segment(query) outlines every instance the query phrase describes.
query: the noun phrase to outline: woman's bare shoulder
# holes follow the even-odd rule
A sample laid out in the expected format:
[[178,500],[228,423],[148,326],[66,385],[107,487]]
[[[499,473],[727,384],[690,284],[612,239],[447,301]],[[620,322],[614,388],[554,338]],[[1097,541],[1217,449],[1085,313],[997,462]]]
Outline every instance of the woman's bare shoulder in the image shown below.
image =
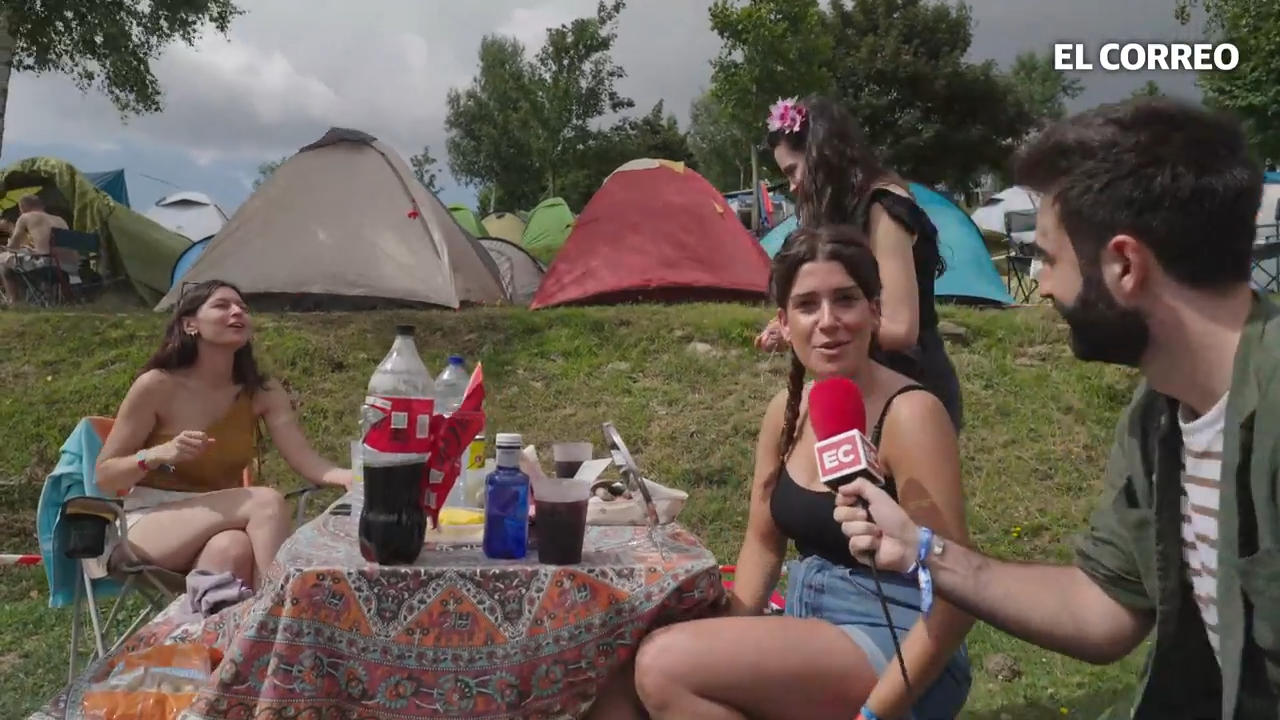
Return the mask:
[[169,372],[159,369],[152,369],[143,373],[133,382],[130,392],[144,394],[149,396],[166,395],[174,390],[174,378]]

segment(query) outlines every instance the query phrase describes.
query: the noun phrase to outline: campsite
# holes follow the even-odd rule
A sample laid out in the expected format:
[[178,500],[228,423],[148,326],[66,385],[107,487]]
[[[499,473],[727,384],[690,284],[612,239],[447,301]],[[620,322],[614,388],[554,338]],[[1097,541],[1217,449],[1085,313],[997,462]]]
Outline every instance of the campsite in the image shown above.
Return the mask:
[[[1161,622],[1142,640],[1146,608],[1124,613],[1127,652],[1055,654],[966,615],[945,596],[943,621],[929,622],[934,561],[957,546],[1014,564],[1078,565],[1081,536],[1106,512],[1144,533],[1154,525],[1154,489],[1120,473],[1117,419],[1135,396],[1141,362],[1081,362],[1081,318],[1044,265],[1060,218],[1014,161],[1076,114],[1104,107],[1209,108],[1236,116],[1246,132],[1220,157],[1266,166],[1251,262],[1254,293],[1280,296],[1280,126],[1275,126],[1278,0],[1111,4],[1101,9],[1031,0],[1017,6],[944,0],[580,0],[454,4],[382,0],[377,9],[235,0],[10,7],[0,21],[0,229],[7,236],[0,327],[0,720],[398,720],[583,718],[613,700],[656,717],[693,706],[796,717],[825,702],[866,720],[896,701],[920,720],[1087,720],[1194,694],[1212,672],[1148,693],[1153,638],[1204,626],[1206,642],[1176,645],[1178,661],[1226,670],[1215,620]],[[859,442],[860,476],[882,485],[910,514],[895,571],[850,549],[851,528],[885,537],[889,523],[838,523],[821,442]],[[1067,33],[1078,49],[1124,37],[1234,44],[1241,66],[1231,72],[1060,71],[1054,52]],[[769,340],[791,317],[771,294],[814,299],[822,306],[843,337]],[[1156,560],[1154,578],[1080,576],[1106,610],[1128,606],[1109,591],[1126,582],[1139,603],[1176,584]],[[842,229],[879,192],[904,209],[889,250],[869,228]],[[837,235],[843,265],[786,262],[800,228]],[[924,340],[953,366],[963,404],[925,381]],[[819,384],[831,379],[854,430],[823,428]],[[897,495],[958,477],[946,510]],[[915,697],[916,661],[932,661],[953,625],[959,627],[925,693]],[[890,403],[917,388],[915,416],[881,439]],[[1170,142],[1152,167],[1206,172]],[[1104,529],[1091,537],[1133,567],[1140,552]],[[825,275],[826,291],[774,291],[806,271]],[[834,652],[821,658],[791,638],[816,627]],[[1150,340],[1148,317],[1111,342]],[[49,223],[47,253],[21,218]],[[1115,155],[1071,152],[1115,173]],[[781,486],[805,514],[786,518]],[[1120,135],[1154,136],[1133,122]]]
[[[34,485],[54,460],[68,414],[110,414],[169,309],[189,283],[217,277],[241,286],[260,319],[268,366],[300,391],[302,417],[327,453],[340,452],[367,375],[394,323],[418,324],[422,353],[434,367],[450,352],[481,360],[493,388],[493,424],[526,428],[534,442],[549,442],[546,432],[589,433],[607,419],[641,440],[634,452],[663,481],[695,492],[685,522],[730,562],[741,534],[748,445],[762,405],[783,380],[785,362],[750,350],[751,338],[765,320],[770,258],[795,222],[787,218],[757,240],[728,200],[690,166],[660,159],[634,159],[609,174],[589,204],[575,215],[562,200],[485,215],[466,207],[448,207],[418,183],[399,154],[365,132],[333,128],[284,162],[212,235],[196,239],[222,212],[189,193],[169,197],[157,213],[137,214],[73,167],[42,161],[19,166],[50,169],[44,192],[77,198],[73,228],[103,232],[104,294],[41,311],[0,314],[0,332],[22,347],[51,349],[0,363],[34,417],[10,401],[2,407],[6,424],[22,429],[0,467],[29,480],[11,488],[6,507],[32,507]],[[939,230],[948,268],[936,287],[952,330],[952,351],[971,391],[966,405],[973,423],[1006,428],[967,438],[963,455],[973,478],[975,535],[984,546],[1013,557],[1055,556],[1093,499],[1090,487],[1073,485],[1065,469],[1098,463],[1111,413],[1129,392],[1127,373],[1098,373],[1065,359],[1059,328],[1044,307],[1016,307],[978,226],[942,194],[918,185],[911,188]],[[1019,718],[1085,716],[1127,688],[1129,665],[1098,670],[1043,654],[985,629],[974,640],[974,654],[1034,669],[1047,679],[1013,683],[984,673],[967,717],[996,718],[1014,702],[1026,708]],[[0,653],[21,668],[0,689],[34,710],[58,688],[60,659],[68,643],[67,610],[45,609],[38,573],[11,569],[9,618],[40,617],[33,630],[50,648],[35,655],[1,639]],[[29,511],[9,511],[4,551],[32,551]],[[1001,462],[1002,448],[1027,431],[1048,439],[1034,455]],[[1070,398],[1067,412],[1047,415],[1035,409],[1052,398]],[[1010,477],[1033,478],[1053,491],[1007,487]],[[660,218],[631,198],[650,197],[664,210]],[[295,484],[273,457],[266,473]],[[544,428],[543,417],[556,417],[556,430]],[[16,447],[37,448],[30,458]]]
[[[78,230],[102,237],[101,252],[85,262],[100,289],[73,292],[51,308],[0,314],[0,333],[26,352],[0,362],[14,390],[0,414],[18,433],[0,456],[0,468],[20,482],[7,486],[5,508],[33,508],[40,479],[52,465],[70,416],[111,413],[172,305],[190,284],[215,277],[237,284],[260,317],[268,366],[297,390],[303,421],[329,453],[341,453],[364,382],[393,324],[410,322],[423,329],[420,348],[434,366],[452,352],[481,360],[492,387],[494,427],[526,427],[533,442],[550,442],[558,431],[588,435],[603,421],[617,422],[640,440],[634,452],[655,475],[694,494],[683,521],[730,562],[742,531],[749,438],[765,401],[784,380],[784,358],[758,355],[749,343],[766,318],[770,259],[797,224],[792,215],[758,236],[746,228],[729,198],[683,162],[643,158],[618,166],[579,214],[555,198],[531,209],[488,213],[445,203],[418,182],[403,157],[368,133],[335,127],[285,161],[230,217],[198,192],[173,193],[144,215],[130,209],[122,174],[87,173],[50,158],[24,161],[0,174],[7,198],[34,188]],[[963,449],[976,543],[1003,557],[1060,559],[1094,499],[1094,484],[1077,482],[1079,473],[1101,465],[1113,414],[1131,392],[1132,375],[1073,362],[1053,312],[1017,288],[1034,280],[1014,230],[993,242],[989,208],[1020,197],[1013,191],[970,214],[934,189],[913,183],[910,190],[938,229],[946,270],[937,284],[950,350],[966,383],[966,415],[983,431],[965,434]],[[996,720],[1015,707],[1020,718],[1090,717],[1129,689],[1138,657],[1101,669],[1051,656],[981,626],[971,640],[978,675],[966,718]],[[35,652],[16,638],[0,638],[0,653],[17,671],[0,680],[0,693],[33,710],[57,690],[68,634],[66,609],[46,609],[38,571],[5,569],[7,622],[21,623],[49,649]],[[5,552],[32,552],[29,510],[6,510]],[[265,471],[287,485],[297,484],[273,457]],[[1007,454],[1027,434],[1041,439],[1032,451]],[[1268,183],[1266,217],[1276,215],[1274,185]],[[630,201],[638,194],[653,199],[663,214]]]

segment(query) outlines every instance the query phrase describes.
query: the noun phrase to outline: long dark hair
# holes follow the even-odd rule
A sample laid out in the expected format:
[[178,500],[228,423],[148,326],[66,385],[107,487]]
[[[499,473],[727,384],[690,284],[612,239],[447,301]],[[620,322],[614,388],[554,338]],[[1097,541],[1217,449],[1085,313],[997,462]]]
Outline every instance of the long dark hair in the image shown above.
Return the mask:
[[[194,366],[198,356],[198,338],[183,331],[183,321],[195,315],[218,289],[227,288],[242,296],[240,289],[228,282],[217,280],[208,280],[185,289],[175,307],[160,346],[147,362],[140,374],[152,370],[174,371]],[[232,368],[232,380],[251,394],[266,388],[268,377],[259,368],[253,353],[251,340],[234,352]]]
[[[864,232],[854,225],[825,225],[817,227],[802,227],[791,234],[773,260],[770,279],[770,294],[779,309],[786,311],[797,275],[804,266],[813,262],[833,261],[841,264],[869,303],[879,300],[882,289],[878,264]],[[806,374],[806,368],[792,346],[790,371],[787,388],[787,398],[780,441],[779,465],[770,483],[775,482],[795,446],[798,436],[798,424]],[[876,341],[873,337],[869,352],[874,358]]]
[[858,217],[860,201],[874,188],[883,185],[898,185],[906,190],[907,182],[883,166],[853,117],[843,106],[823,96],[808,96],[798,104],[805,117],[798,130],[774,130],[769,132],[766,141],[771,151],[782,145],[804,157],[805,167],[798,190],[797,214],[801,223],[807,225],[859,225],[862,219]]

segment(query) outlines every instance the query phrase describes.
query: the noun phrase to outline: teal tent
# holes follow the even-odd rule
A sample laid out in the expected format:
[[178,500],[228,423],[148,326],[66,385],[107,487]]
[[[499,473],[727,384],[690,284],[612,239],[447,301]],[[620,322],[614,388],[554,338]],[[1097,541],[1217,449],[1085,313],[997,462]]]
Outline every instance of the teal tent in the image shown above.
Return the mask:
[[[940,301],[973,304],[1013,305],[1014,301],[987,250],[980,231],[969,216],[942,195],[920,184],[912,183],[910,189],[919,205],[927,214],[938,230],[941,252],[947,266],[945,272],[935,285],[935,295]],[[785,240],[799,225],[793,215],[760,239],[762,246],[771,257],[777,254]]]
[[125,207],[131,207],[124,169],[107,171],[83,173],[85,177],[95,186],[104,192],[116,202]]

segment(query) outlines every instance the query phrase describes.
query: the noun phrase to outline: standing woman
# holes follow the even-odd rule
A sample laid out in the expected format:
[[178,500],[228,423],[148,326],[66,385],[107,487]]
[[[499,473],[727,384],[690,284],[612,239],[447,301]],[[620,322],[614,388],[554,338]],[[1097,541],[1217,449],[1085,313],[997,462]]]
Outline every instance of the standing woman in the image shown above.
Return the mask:
[[[941,400],[958,431],[962,423],[962,398],[958,379],[938,329],[939,318],[935,304],[934,285],[945,269],[935,225],[914,200],[905,180],[882,166],[849,112],[828,98],[812,96],[803,100],[780,100],[769,111],[767,142],[796,199],[800,226],[854,225],[866,233],[879,266],[882,289],[881,320],[876,342],[882,363],[920,383]],[[756,339],[758,349],[773,351],[786,347],[776,318]]]

